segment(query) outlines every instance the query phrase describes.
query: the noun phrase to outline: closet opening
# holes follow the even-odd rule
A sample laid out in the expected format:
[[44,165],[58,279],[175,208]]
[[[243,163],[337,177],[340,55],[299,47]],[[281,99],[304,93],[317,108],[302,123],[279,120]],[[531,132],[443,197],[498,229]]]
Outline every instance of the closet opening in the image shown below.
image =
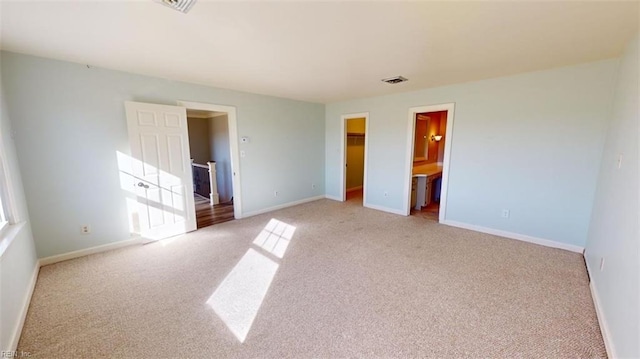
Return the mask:
[[344,164],[343,171],[343,201],[347,201],[355,204],[362,205],[366,202],[366,164],[367,142],[368,113],[343,115],[344,134],[343,143]]

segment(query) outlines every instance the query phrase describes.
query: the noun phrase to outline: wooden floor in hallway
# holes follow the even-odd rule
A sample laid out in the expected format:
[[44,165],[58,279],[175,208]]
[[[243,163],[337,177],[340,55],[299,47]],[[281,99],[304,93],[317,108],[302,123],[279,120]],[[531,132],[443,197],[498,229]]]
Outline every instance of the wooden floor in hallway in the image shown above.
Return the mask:
[[434,201],[428,205],[424,207],[420,210],[416,210],[413,208],[411,208],[410,214],[413,215],[437,222],[439,221],[439,211],[440,203]]
[[198,229],[221,223],[234,220],[234,211],[233,202],[229,202],[212,206],[210,204],[208,199],[196,195],[195,200],[195,205],[197,225]]

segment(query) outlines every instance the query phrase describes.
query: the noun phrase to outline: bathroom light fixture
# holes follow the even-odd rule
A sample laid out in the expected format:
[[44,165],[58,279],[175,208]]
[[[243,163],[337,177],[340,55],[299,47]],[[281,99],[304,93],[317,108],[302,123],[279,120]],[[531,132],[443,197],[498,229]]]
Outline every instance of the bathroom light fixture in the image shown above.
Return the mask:
[[441,135],[432,135],[431,138],[432,141],[436,141],[437,142],[441,140],[443,136]]
[[195,4],[196,0],[152,0],[155,2],[160,3],[173,9],[179,11],[183,13],[187,13],[193,6]]

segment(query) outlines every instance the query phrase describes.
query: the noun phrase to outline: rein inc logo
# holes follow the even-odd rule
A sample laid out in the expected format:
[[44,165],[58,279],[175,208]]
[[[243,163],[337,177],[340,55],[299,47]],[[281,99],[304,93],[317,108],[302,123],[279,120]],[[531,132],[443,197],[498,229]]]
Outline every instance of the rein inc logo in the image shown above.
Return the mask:
[[32,353],[25,351],[19,351],[15,350],[17,351],[2,351],[1,354],[1,358],[23,358],[30,357]]

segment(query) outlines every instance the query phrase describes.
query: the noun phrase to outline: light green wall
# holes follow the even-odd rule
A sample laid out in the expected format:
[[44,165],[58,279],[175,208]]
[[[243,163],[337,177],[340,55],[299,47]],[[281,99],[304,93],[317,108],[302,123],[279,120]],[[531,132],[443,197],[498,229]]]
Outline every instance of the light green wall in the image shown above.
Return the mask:
[[[239,136],[248,136],[252,141],[239,147],[247,154],[240,161],[243,212],[248,213],[324,194],[324,105],[239,92],[97,68],[89,68],[85,65],[3,52],[0,59],[9,112],[16,133],[15,140],[32,222],[38,257],[44,257],[125,240],[130,238],[125,195],[120,186],[116,152],[130,153],[126,121],[123,102],[127,100],[172,105],[181,100],[236,106]],[[93,226],[91,235],[80,235],[80,227],[83,223]],[[276,189],[279,197],[273,197]]]
[[209,136],[210,128],[210,119],[202,118],[192,118],[188,117],[188,126],[189,146],[191,157],[195,163],[206,165],[208,161],[212,159],[211,155],[210,140]]
[[[585,255],[589,265],[592,282],[599,299],[611,338],[615,355],[620,358],[640,358],[640,251],[639,202],[640,198],[639,155],[640,107],[639,78],[639,38],[630,42],[622,59],[617,81],[613,110],[608,116],[611,120],[609,127],[598,179],[598,183]],[[622,153],[622,166],[618,169],[617,163]],[[602,272],[600,268],[601,257],[605,260]]]
[[0,150],[6,159],[8,165],[6,169],[12,186],[11,191],[17,213],[17,220],[25,223],[0,258],[0,351],[6,351],[15,350],[12,341],[20,334],[17,330],[19,325],[24,304],[27,303],[32,278],[38,264],[31,229],[25,196],[22,184],[20,171],[14,143],[11,135],[12,131],[5,100],[4,91],[0,87]]
[[[455,102],[455,112],[451,143],[452,147],[446,219],[486,228],[530,236],[582,247],[585,242],[612,97],[618,60],[608,60],[586,64],[450,86],[328,104],[326,108],[326,190],[328,196],[340,197],[341,191],[341,115],[352,113],[369,112],[366,197],[369,205],[404,214],[408,200],[406,177],[410,170],[406,160],[408,138],[408,109],[413,107]],[[501,209],[509,209],[511,215],[508,220],[501,218]]]

